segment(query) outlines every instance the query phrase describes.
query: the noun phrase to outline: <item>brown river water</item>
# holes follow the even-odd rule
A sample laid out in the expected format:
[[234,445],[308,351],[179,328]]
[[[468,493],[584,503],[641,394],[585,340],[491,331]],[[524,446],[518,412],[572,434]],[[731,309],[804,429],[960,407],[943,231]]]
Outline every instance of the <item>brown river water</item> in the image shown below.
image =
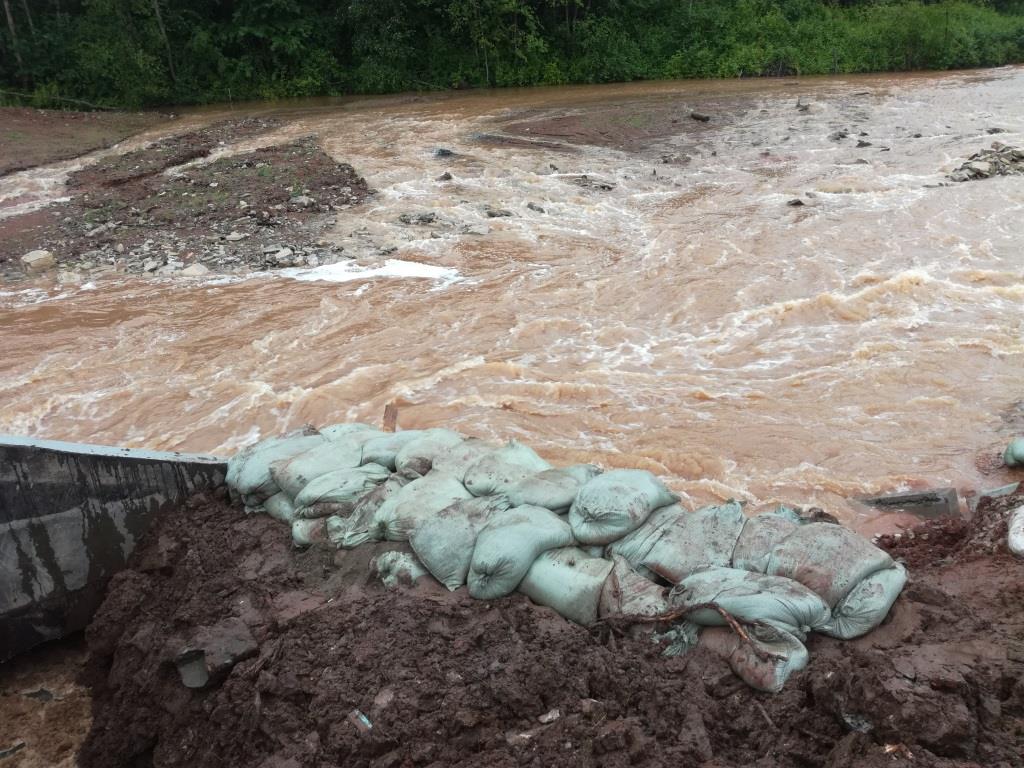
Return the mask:
[[[113,276],[76,286],[40,282],[0,285],[0,432],[81,441],[228,454],[248,442],[307,422],[379,421],[386,403],[398,402],[400,427],[448,426],[483,438],[520,438],[554,461],[650,468],[693,504],[725,498],[815,504],[864,523],[869,514],[845,500],[857,494],[948,485],[969,489],[993,487],[1011,479],[992,459],[1024,421],[1024,176],[943,185],[944,174],[995,139],[1024,145],[1024,68],[964,73],[765,81],[677,82],[303,102],[200,110],[114,150],[220,117],[259,113],[283,117],[286,125],[267,136],[223,149],[227,153],[317,132],[330,155],[354,165],[378,193],[365,204],[340,214],[333,236],[359,258],[352,264],[288,273],[191,281]],[[87,158],[0,178],[0,217],[57,199],[66,173],[91,160]],[[397,222],[405,213],[436,212],[436,225],[414,228]],[[612,190],[585,188],[572,182],[578,173],[615,184]],[[487,218],[486,206],[512,210],[513,217]],[[706,125],[688,118],[694,107],[713,115]],[[454,158],[434,157],[437,146],[457,152]],[[828,135],[844,127],[851,137],[837,142]],[[434,180],[449,169],[455,183]],[[854,148],[860,132],[871,147]]]

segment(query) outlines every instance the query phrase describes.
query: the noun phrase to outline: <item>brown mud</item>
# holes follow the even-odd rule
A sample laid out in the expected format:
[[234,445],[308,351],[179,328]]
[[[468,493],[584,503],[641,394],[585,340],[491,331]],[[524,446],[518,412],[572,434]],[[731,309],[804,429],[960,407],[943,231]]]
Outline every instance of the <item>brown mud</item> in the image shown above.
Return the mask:
[[264,117],[220,122],[201,129],[167,138],[135,151],[107,158],[68,177],[69,203],[0,221],[0,269],[14,277],[21,269],[19,257],[29,250],[43,248],[54,253],[59,268],[84,277],[95,271],[173,273],[197,263],[212,271],[314,265],[332,259],[333,253],[308,254],[304,251],[332,221],[331,213],[358,203],[370,194],[367,185],[351,166],[337,163],[324,152],[312,136],[201,163],[188,164],[208,157],[225,144],[266,133],[280,124]]
[[2,107],[0,111],[0,176],[37,166],[74,158],[95,150],[109,147],[128,137],[167,120],[167,115],[156,113],[91,112],[48,110],[17,107]]
[[[935,523],[882,543],[913,564],[908,586],[883,626],[856,642],[810,639],[811,664],[775,696],[749,690],[720,660],[703,650],[668,659],[652,641],[574,625],[518,596],[487,603],[429,586],[385,591],[370,573],[370,558],[390,544],[342,553],[292,550],[287,529],[265,516],[246,517],[220,500],[197,498],[159,523],[136,551],[131,568],[115,577],[105,602],[87,633],[94,723],[79,759],[83,768],[125,766],[610,766],[1024,766],[1024,566],[1005,549],[1005,510],[1024,501],[1020,496],[982,501],[975,521],[933,539]],[[238,663],[220,663],[220,678],[203,690],[184,688],[172,659],[199,644],[212,656],[233,648]]]

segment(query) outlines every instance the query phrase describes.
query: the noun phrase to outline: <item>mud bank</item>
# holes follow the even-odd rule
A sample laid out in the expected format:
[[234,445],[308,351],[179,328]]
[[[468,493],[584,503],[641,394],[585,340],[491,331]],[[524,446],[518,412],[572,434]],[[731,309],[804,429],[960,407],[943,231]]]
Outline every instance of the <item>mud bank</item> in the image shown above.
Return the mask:
[[[80,756],[81,766],[239,766],[590,765],[825,766],[1020,766],[1024,716],[1024,567],[1005,551],[1005,511],[1024,496],[983,502],[974,522],[954,529],[935,523],[882,543],[913,564],[910,583],[883,626],[858,642],[811,638],[811,665],[776,696],[755,693],[733,676],[726,664],[702,650],[668,659],[650,639],[575,626],[520,596],[485,603],[429,586],[385,591],[370,572],[370,557],[397,544],[346,552],[294,551],[280,526],[265,516],[246,517],[221,500],[199,497],[154,528],[134,556],[132,568],[115,577],[106,601],[87,633],[94,723]],[[202,689],[186,688],[173,661],[196,648],[205,649],[212,682]]]

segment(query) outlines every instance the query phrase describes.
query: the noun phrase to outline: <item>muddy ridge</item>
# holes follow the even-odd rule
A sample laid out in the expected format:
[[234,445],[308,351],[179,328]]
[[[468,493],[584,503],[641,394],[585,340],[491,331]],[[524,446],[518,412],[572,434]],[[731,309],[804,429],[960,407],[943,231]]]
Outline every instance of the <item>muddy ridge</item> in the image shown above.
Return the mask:
[[[1024,719],[1024,584],[1020,566],[998,542],[999,521],[1024,495],[983,501],[975,522],[935,537],[936,523],[882,544],[914,565],[909,584],[884,625],[853,643],[811,637],[811,664],[775,696],[754,692],[733,676],[726,664],[703,650],[668,659],[650,638],[576,626],[519,595],[488,603],[430,586],[385,591],[370,570],[373,555],[405,545],[385,544],[346,552],[294,551],[286,530],[266,516],[247,517],[220,499],[196,497],[185,509],[163,518],[137,550],[130,569],[114,577],[107,599],[87,633],[94,724],[80,757],[81,766],[418,766],[623,765],[792,766],[1020,766]],[[212,678],[204,689],[185,688],[174,661],[195,647],[205,649]]]

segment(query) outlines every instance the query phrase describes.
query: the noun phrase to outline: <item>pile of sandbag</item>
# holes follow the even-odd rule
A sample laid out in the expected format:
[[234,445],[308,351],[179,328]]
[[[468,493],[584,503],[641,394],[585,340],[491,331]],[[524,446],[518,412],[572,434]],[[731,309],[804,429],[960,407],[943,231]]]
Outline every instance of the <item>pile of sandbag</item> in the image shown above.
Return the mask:
[[359,423],[295,432],[248,447],[228,461],[228,486],[250,513],[263,512],[290,525],[297,546],[323,545],[346,549],[377,541],[407,541],[414,554],[385,558],[375,567],[389,586],[431,576],[452,591],[464,587],[475,599],[494,600],[518,591],[580,625],[605,621],[670,621],[668,653],[680,653],[698,642],[720,654],[745,681],[762,690],[779,691],[789,675],[807,665],[805,639],[812,631],[847,640],[867,633],[883,620],[906,582],[905,568],[862,537],[837,524],[810,521],[787,507],[748,518],[736,501],[691,511],[650,472],[624,469],[603,472],[591,464],[554,468],[527,446],[513,441],[501,447],[442,428],[384,433]]

